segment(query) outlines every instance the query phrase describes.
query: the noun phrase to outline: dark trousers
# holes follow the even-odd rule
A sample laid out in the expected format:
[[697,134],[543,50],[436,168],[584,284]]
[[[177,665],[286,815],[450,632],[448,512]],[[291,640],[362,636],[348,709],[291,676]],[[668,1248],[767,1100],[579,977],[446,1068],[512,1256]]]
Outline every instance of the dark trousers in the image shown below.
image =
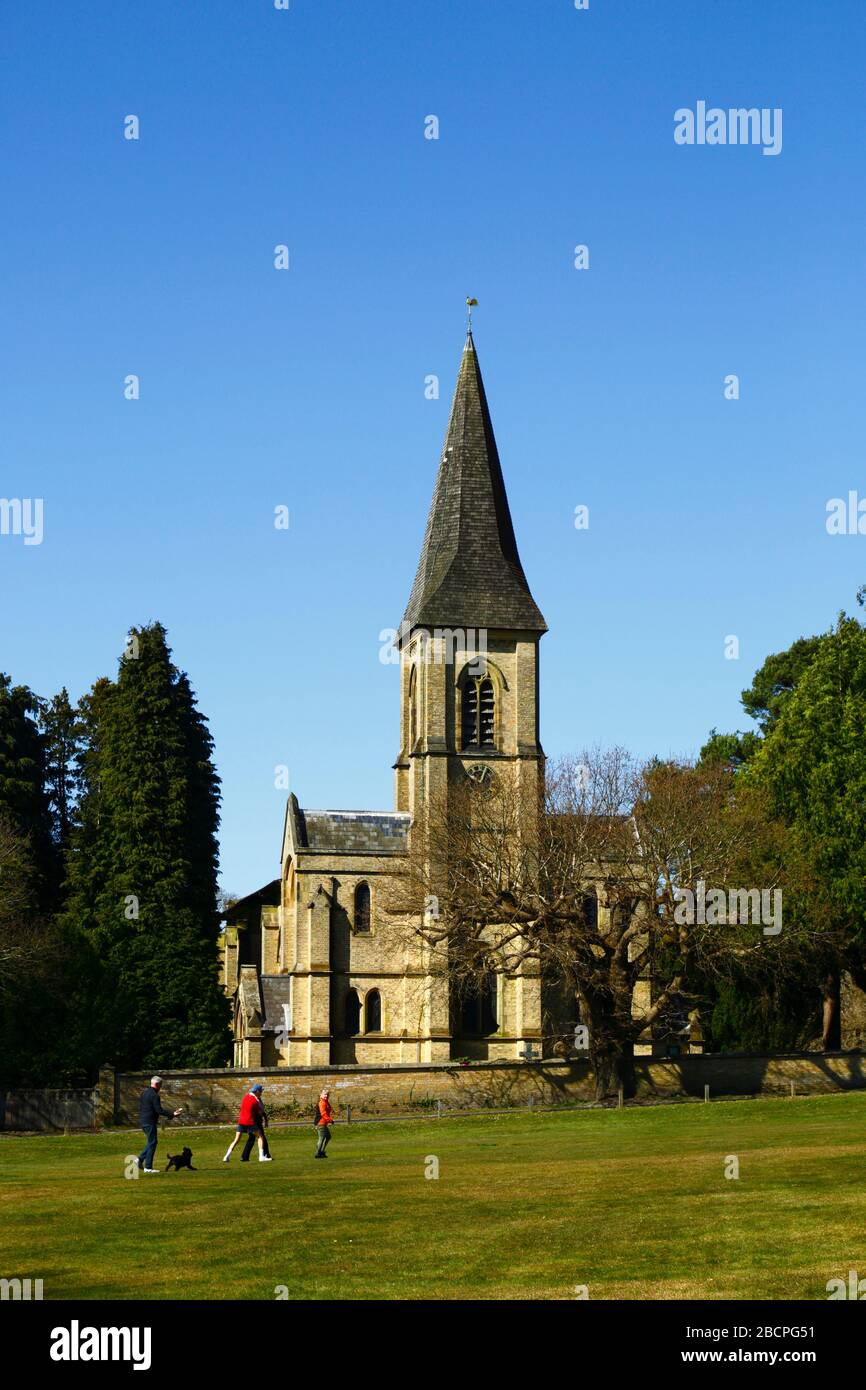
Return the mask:
[[258,1137],[261,1136],[263,1143],[263,1153],[265,1157],[269,1156],[269,1148],[267,1139],[263,1127],[257,1126],[255,1131],[249,1133],[241,1156],[241,1161],[248,1161],[254,1145]]
[[318,1139],[316,1155],[324,1153],[331,1138],[331,1130],[330,1126],[324,1125],[320,1125],[317,1129]]
[[157,1126],[155,1122],[142,1127],[147,1142],[145,1147],[138,1158],[139,1166],[145,1168],[153,1168],[155,1153],[158,1141]]

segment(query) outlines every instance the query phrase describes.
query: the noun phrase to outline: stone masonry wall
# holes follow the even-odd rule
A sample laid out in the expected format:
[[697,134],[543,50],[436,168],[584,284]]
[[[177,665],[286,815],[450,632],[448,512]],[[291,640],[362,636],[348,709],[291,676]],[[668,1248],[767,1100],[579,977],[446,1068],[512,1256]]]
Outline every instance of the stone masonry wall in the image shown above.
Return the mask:
[[[356,1118],[378,1114],[425,1113],[441,1101],[444,1108],[503,1108],[530,1104],[585,1103],[594,1100],[593,1078],[587,1060],[483,1063],[465,1067],[445,1065],[260,1069],[162,1072],[165,1107],[183,1106],[185,1122],[234,1121],[244,1092],[256,1080],[263,1082],[265,1104],[273,1119],[307,1118],[322,1087],[330,1087],[332,1104],[339,1115],[349,1103]],[[866,1053],[830,1054],[793,1054],[771,1057],[744,1054],[691,1056],[674,1059],[636,1058],[637,1100],[670,1099],[685,1095],[702,1097],[707,1083],[713,1096],[789,1094],[792,1081],[798,1095],[866,1088]],[[149,1074],[113,1074],[108,1068],[100,1074],[100,1123],[136,1124],[138,1093],[149,1083]]]

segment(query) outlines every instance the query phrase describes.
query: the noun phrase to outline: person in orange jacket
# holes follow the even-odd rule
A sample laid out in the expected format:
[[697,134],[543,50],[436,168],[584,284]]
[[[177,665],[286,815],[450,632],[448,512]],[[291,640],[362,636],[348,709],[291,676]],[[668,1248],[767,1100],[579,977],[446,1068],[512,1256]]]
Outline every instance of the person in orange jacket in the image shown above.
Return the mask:
[[317,1103],[318,1116],[316,1123],[318,1144],[314,1157],[319,1159],[327,1158],[326,1149],[331,1137],[331,1126],[334,1120],[332,1109],[329,1102],[329,1090],[323,1089]]

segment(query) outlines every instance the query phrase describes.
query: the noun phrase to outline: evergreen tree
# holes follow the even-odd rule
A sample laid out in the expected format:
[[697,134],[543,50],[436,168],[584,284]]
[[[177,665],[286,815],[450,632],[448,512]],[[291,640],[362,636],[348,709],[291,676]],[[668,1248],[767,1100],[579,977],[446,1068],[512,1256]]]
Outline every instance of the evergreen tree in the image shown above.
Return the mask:
[[827,636],[752,763],[749,775],[771,789],[778,811],[808,839],[811,857],[825,896],[852,938],[866,945],[866,747],[863,736],[866,725],[866,629],[855,619],[841,615],[835,629]]
[[[739,998],[735,981],[721,989],[708,981],[707,998],[715,1046],[753,1048],[762,1036],[765,1048],[796,1047],[812,1028],[812,1016],[824,1008],[821,1028],[826,1048],[840,1047],[840,968],[849,968],[858,980],[866,985],[866,970],[858,947],[849,953],[844,943],[853,943],[860,930],[839,902],[838,886],[860,871],[854,836],[836,840],[837,860],[835,870],[829,870],[827,830],[840,818],[832,806],[804,792],[808,760],[829,757],[831,728],[824,729],[818,738],[812,713],[806,714],[814,697],[800,693],[815,688],[839,659],[833,644],[840,640],[840,630],[798,639],[786,650],[767,656],[740,700],[745,711],[758,725],[760,730],[725,734],[713,729],[699,756],[702,764],[723,763],[734,773],[742,772],[772,789],[776,813],[788,823],[802,855],[814,866],[815,876],[810,893],[800,902],[786,904],[786,915],[794,911],[823,929],[811,955],[801,958],[799,983],[788,981],[783,996],[763,993],[747,1001]],[[837,949],[824,940],[825,928],[838,929],[843,946]],[[837,772],[825,769],[844,805],[844,793],[836,782]],[[824,689],[822,710],[829,710],[828,691]],[[833,886],[836,870],[844,875]]]
[[714,728],[700,752],[700,761],[704,763],[725,762],[736,772],[753,758],[762,745],[763,737],[770,733],[786,707],[786,703],[815,658],[827,636],[818,635],[798,639],[785,651],[769,655],[754,675],[751,686],[741,693],[741,703],[745,712],[758,723],[760,731],[720,733]]
[[[46,1085],[81,1084],[88,1076],[88,1055],[79,1035],[81,1024],[73,1009],[74,990],[87,978],[86,957],[62,931],[53,916],[62,879],[60,846],[54,835],[51,798],[48,788],[49,749],[45,733],[39,726],[41,704],[29,688],[12,685],[8,677],[0,676],[0,955],[6,959],[0,986],[0,1079],[8,1085]],[[80,1020],[87,1019],[86,1001],[82,1001]]]
[[741,702],[746,713],[758,723],[763,733],[769,732],[784,711],[787,702],[803,675],[809,668],[826,638],[823,634],[798,639],[785,651],[769,655],[755,674],[751,686],[741,694]]
[[752,731],[723,734],[713,728],[707,741],[700,750],[700,762],[704,764],[719,762],[727,765],[732,771],[736,771],[754,755],[760,745],[761,740],[759,735]]
[[217,843],[219,783],[212,761],[212,740],[187,678],[173,664],[161,623],[132,631],[115,683],[99,682],[80,708],[87,743],[80,760],[80,808],[70,861],[69,918],[87,935],[100,961],[101,977],[94,1013],[95,1046],[119,1065],[133,1067],[221,1065],[228,1055],[228,1007],[217,978]]
[[766,977],[752,967],[751,971],[744,969],[735,970],[730,979],[713,979],[709,992],[711,1006],[703,1011],[705,1044],[711,1052],[745,1052],[766,1053],[805,1050],[814,1045],[820,1030],[820,992],[814,977],[810,980]]
[[778,815],[785,819],[800,842],[814,872],[814,891],[801,910],[830,925],[837,932],[838,950],[822,971],[823,1023],[824,1046],[832,1048],[840,1046],[839,971],[848,968],[859,982],[866,982],[866,771],[866,751],[863,734],[866,723],[866,630],[857,620],[841,614],[835,628],[821,642],[748,767],[747,777],[769,789]]
[[28,841],[15,827],[5,814],[0,813],[0,1000],[5,1008],[23,972],[33,967],[38,953],[38,940],[33,930],[32,873]]
[[68,853],[77,800],[78,781],[77,764],[80,753],[81,725],[79,717],[65,687],[53,699],[40,704],[40,726],[43,738],[45,766],[44,774],[56,866],[56,881],[53,895],[58,906],[62,897],[66,858]]
[[51,832],[50,810],[45,784],[46,759],[44,739],[38,724],[39,700],[28,687],[12,685],[10,677],[0,673],[0,813],[28,844],[36,909],[47,909],[57,874]]

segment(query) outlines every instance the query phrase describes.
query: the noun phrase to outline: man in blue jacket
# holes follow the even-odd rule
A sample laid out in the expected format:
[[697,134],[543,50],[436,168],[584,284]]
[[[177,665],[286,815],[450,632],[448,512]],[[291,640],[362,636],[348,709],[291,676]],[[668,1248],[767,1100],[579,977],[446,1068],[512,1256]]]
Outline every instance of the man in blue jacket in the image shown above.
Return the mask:
[[149,1086],[141,1094],[139,1100],[139,1123],[146,1137],[146,1146],[137,1159],[138,1167],[146,1173],[160,1172],[153,1165],[157,1143],[157,1126],[159,1117],[174,1118],[182,1113],[182,1108],[171,1111],[162,1108],[159,1094],[162,1082],[160,1076],[154,1076]]

